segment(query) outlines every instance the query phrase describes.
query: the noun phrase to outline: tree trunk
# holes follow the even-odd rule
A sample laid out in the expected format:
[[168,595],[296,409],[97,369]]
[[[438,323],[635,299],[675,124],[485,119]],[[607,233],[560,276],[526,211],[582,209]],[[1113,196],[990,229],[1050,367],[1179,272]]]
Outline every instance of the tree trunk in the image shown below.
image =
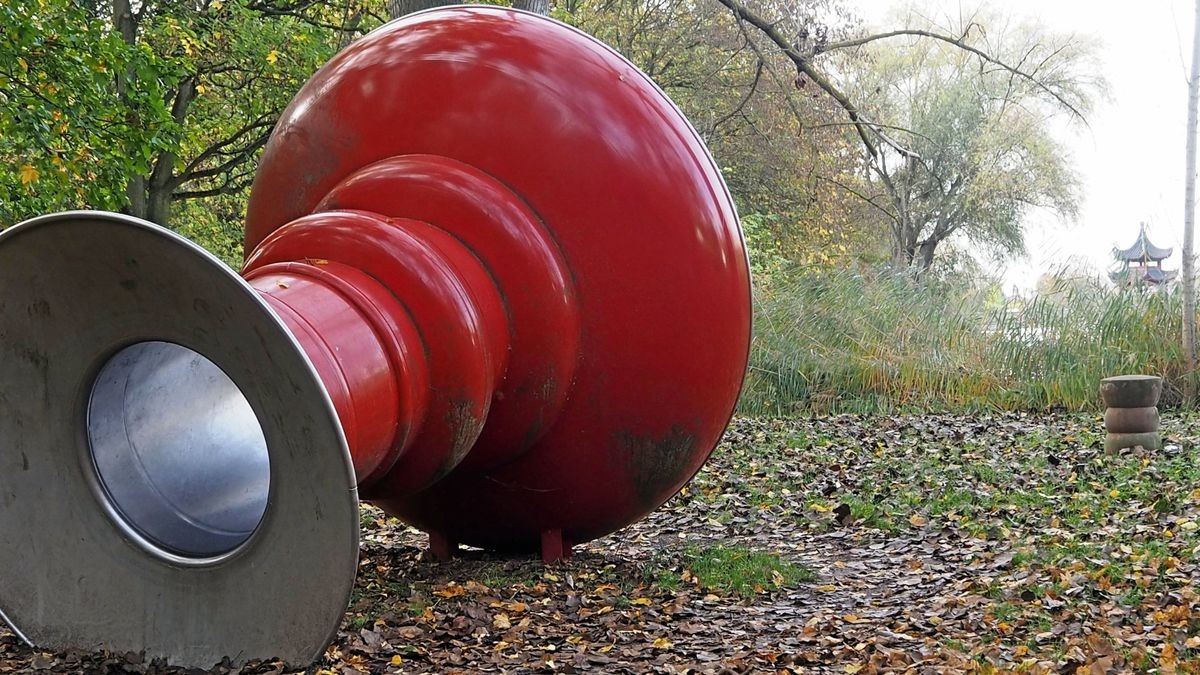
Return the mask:
[[1191,405],[1195,404],[1196,388],[1195,378],[1196,364],[1196,306],[1195,293],[1194,238],[1196,187],[1197,131],[1198,104],[1200,100],[1200,0],[1196,0],[1191,71],[1189,86],[1187,128],[1184,225],[1184,239],[1182,255],[1183,311],[1183,333],[1182,338],[1186,369],[1184,381],[1184,393],[1186,404]]
[[168,226],[170,218],[170,208],[172,200],[171,190],[159,190],[148,195],[146,212],[143,218],[148,221],[156,223],[165,227]]
[[449,5],[460,4],[454,0],[387,0],[386,7],[389,19],[395,19],[411,13],[431,8]]
[[[130,0],[114,0],[112,7],[112,22],[114,30],[127,45],[135,45],[137,36],[137,21],[133,13]],[[128,202],[124,212],[139,218],[145,218],[147,209],[146,198],[146,180],[144,176],[131,176],[126,183],[126,194]],[[123,73],[116,73],[115,90],[119,98],[128,105],[127,92],[129,81],[133,79],[135,73],[130,69]],[[127,111],[126,122],[132,127],[138,127],[138,121],[134,110],[131,105]]]
[[520,9],[548,16],[550,8],[549,0],[513,0],[513,8]]
[[922,274],[929,270],[932,265],[936,248],[939,242],[930,238],[920,245],[919,252],[919,266],[918,275]]
[[[456,0],[387,0],[386,7],[389,19],[394,19],[418,11],[435,7],[459,4]],[[549,15],[550,4],[549,0],[513,0],[513,8],[524,10],[544,15]]]

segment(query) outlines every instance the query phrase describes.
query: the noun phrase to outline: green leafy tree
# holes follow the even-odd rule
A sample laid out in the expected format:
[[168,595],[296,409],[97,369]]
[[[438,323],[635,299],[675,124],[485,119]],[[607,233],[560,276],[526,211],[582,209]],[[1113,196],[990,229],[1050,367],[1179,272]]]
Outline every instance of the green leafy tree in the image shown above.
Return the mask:
[[[803,266],[841,265],[855,259],[886,257],[887,251],[877,245],[883,233],[877,221],[864,217],[864,206],[841,186],[860,186],[860,165],[856,147],[837,123],[842,111],[829,97],[797,87],[790,62],[776,50],[762,48],[753,34],[717,3],[695,3],[688,0],[573,0],[557,5],[555,15],[598,37],[638,65],[677,103],[716,158],[752,237],[752,258],[775,261],[767,267],[774,270],[787,268],[786,260]],[[845,32],[849,22],[833,0],[809,0],[799,3],[779,3],[779,8],[815,26],[808,39],[823,41]]]
[[[126,43],[82,7],[66,0],[32,0],[24,7],[0,3],[0,113],[0,227],[44,211],[86,207],[117,209],[125,205],[125,176],[148,172],[150,157],[169,148],[176,132],[163,102],[168,95],[166,84],[173,76],[172,65],[153,52]],[[121,73],[135,74],[119,97],[115,84]],[[127,113],[134,106],[143,112],[137,119]]]
[[1031,208],[1046,207],[1070,218],[1076,208],[1076,180],[1067,158],[1047,126],[1056,115],[1082,122],[1104,87],[1090,42],[1071,36],[1052,35],[1036,24],[1017,22],[998,14],[964,13],[942,27],[921,18],[929,14],[910,10],[908,25],[898,29],[820,41],[805,38],[812,32],[806,22],[772,8],[731,0],[717,0],[794,65],[798,86],[810,85],[836,101],[859,145],[866,184],[843,186],[869,206],[892,233],[892,261],[921,273],[929,268],[940,245],[958,234],[1001,255],[1021,249],[1023,216]]
[[6,161],[0,172],[0,184],[19,187],[2,207],[6,222],[56,208],[85,207],[119,209],[167,226],[174,206],[183,201],[241,193],[252,179],[253,161],[266,141],[279,113],[309,75],[352,37],[378,23],[377,14],[355,0],[117,0],[80,3],[75,0],[32,0],[33,12],[0,8],[0,31],[10,38],[0,50],[0,72],[6,104],[0,107],[0,154]]
[[1006,21],[1002,16],[977,17],[958,27],[962,36],[984,31],[982,21],[992,28],[980,37],[992,59],[1014,64],[1029,77],[1020,77],[957,45],[918,36],[869,43],[855,61],[846,90],[859,101],[871,119],[887,124],[891,142],[881,143],[875,155],[866,155],[869,199],[892,233],[894,263],[924,271],[932,265],[938,248],[953,237],[962,237],[999,257],[1023,252],[1023,221],[1030,209],[1045,209],[1066,220],[1076,216],[1079,195],[1078,180],[1054,119],[1063,116],[1083,119],[1101,85],[1087,74],[1093,54],[1090,43],[1077,38],[1049,35],[1035,25]]

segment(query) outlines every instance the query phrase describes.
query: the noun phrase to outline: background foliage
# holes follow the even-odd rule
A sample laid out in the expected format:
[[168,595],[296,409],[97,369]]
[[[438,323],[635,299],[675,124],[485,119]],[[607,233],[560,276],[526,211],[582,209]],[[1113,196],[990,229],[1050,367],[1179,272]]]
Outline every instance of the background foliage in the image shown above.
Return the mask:
[[[839,0],[759,1],[749,7],[771,20],[795,53],[787,53],[716,0],[562,0],[551,5],[552,15],[596,35],[638,64],[674,99],[712,149],[741,211],[756,280],[756,333],[743,411],[848,410],[914,407],[1086,408],[1096,406],[1095,381],[1114,372],[1151,372],[1170,378],[1169,396],[1186,376],[1176,344],[1178,296],[1116,289],[1098,279],[1051,275],[1032,297],[1008,299],[978,270],[975,253],[1004,258],[1022,250],[1024,215],[1040,207],[1070,218],[1078,198],[1075,174],[1051,126],[1055,117],[1082,117],[1104,91],[1092,73],[1093,44],[1075,37],[1056,36],[997,12],[967,12],[942,25],[919,10],[896,16],[899,29],[943,32],[952,42],[911,34],[885,39],[869,34]],[[372,0],[30,0],[0,6],[0,228],[44,212],[73,208],[120,210],[158,221],[201,243],[234,267],[240,264],[241,224],[254,163],[275,119],[302,82],[337,50],[397,12],[398,3]],[[857,118],[811,74],[833,83],[857,107]],[[878,152],[862,141],[866,119]]]

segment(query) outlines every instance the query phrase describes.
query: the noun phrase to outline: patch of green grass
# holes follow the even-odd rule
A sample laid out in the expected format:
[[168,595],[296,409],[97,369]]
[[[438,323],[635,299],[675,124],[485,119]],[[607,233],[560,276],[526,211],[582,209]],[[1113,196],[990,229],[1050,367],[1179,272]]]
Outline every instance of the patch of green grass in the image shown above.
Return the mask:
[[534,565],[525,565],[513,567],[502,561],[486,562],[478,573],[479,582],[492,589],[497,590],[515,586],[533,587],[539,582],[542,570]]
[[1145,597],[1145,591],[1137,586],[1130,586],[1127,591],[1122,594],[1116,599],[1117,603],[1125,607],[1135,608],[1141,605]]
[[1014,603],[1002,602],[996,604],[992,609],[992,613],[998,621],[1007,622],[1012,622],[1021,616],[1022,608]]
[[816,576],[812,569],[783,559],[778,554],[754,551],[745,547],[718,545],[690,545],[683,551],[683,564],[704,588],[746,598],[752,597],[763,589],[787,587],[814,580]]
[[900,531],[900,527],[895,520],[884,507],[880,505],[872,495],[865,499],[861,499],[853,495],[848,495],[844,501],[851,509],[851,517],[856,521],[861,521],[863,526],[880,530],[889,533],[895,533]]
[[670,592],[675,592],[682,586],[682,580],[680,574],[674,570],[668,569],[661,569],[656,572],[650,581],[652,584],[663,590]]

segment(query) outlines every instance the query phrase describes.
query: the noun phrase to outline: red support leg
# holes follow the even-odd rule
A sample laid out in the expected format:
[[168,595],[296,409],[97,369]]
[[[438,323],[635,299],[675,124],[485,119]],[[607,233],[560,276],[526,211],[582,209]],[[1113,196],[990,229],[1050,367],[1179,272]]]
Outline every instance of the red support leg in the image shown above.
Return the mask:
[[541,543],[542,559],[545,564],[554,564],[565,558],[569,558],[570,554],[570,548],[562,536],[561,529],[544,530],[541,534]]
[[430,553],[434,559],[440,562],[447,562],[451,560],[458,551],[459,546],[458,542],[453,541],[440,532],[429,532],[429,549]]

